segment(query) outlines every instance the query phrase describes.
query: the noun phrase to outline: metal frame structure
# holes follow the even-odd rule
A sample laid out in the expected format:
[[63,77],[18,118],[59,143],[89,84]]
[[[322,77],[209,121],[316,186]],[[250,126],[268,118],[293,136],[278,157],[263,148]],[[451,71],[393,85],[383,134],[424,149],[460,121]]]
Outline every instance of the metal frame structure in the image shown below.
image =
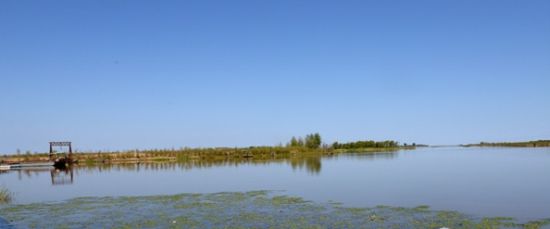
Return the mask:
[[71,142],[49,142],[50,146],[49,157],[50,161],[51,161],[55,160],[54,155],[56,155],[53,150],[53,147],[68,147],[68,160],[71,161],[72,161],[72,147]]

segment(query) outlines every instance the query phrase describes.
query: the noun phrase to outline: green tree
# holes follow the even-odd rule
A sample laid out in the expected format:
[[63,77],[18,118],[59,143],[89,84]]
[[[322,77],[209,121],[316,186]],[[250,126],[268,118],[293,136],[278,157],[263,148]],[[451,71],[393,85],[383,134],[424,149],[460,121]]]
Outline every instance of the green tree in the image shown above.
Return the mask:
[[291,147],[303,147],[304,145],[303,140],[301,138],[297,138],[293,136],[290,141],[288,145]]
[[315,149],[319,148],[322,142],[322,141],[321,137],[319,133],[314,133],[316,134],[310,134],[306,136],[305,141],[305,145],[306,147],[311,149]]
[[303,147],[304,145],[304,141],[301,137],[299,138],[298,139],[298,144],[297,142],[298,146],[299,147]]

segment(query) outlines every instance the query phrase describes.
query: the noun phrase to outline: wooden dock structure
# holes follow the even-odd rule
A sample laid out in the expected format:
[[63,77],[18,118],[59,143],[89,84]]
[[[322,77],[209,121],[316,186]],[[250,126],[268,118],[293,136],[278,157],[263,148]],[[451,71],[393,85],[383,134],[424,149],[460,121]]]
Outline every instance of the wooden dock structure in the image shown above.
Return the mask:
[[9,166],[9,169],[17,169],[30,168],[45,167],[49,167],[54,166],[54,162],[29,162],[25,163],[21,163],[6,165]]

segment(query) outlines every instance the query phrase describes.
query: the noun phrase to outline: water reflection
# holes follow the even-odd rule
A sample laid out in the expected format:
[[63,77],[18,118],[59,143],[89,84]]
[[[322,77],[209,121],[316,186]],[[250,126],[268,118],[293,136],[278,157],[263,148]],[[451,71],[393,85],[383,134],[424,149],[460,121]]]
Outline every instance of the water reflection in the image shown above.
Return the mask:
[[547,218],[550,214],[550,184],[547,176],[550,172],[550,148],[458,148],[422,148],[412,151],[400,151],[396,153],[358,153],[318,156],[300,154],[242,158],[220,156],[175,162],[161,161],[142,163],[98,164],[87,164],[83,161],[69,170],[12,170],[0,173],[0,184],[15,194],[15,203],[31,203],[49,201],[60,201],[82,196],[130,196],[167,195],[186,193],[244,192],[254,190],[284,190],[286,194],[320,202],[333,200],[354,207],[360,207],[381,205],[411,207],[429,204],[433,209],[458,211],[474,215],[495,217],[508,216],[525,219]]
[[398,155],[397,151],[387,152],[352,153],[333,155],[294,155],[290,157],[283,157],[273,156],[269,158],[256,158],[252,157],[234,158],[208,158],[193,160],[188,160],[173,162],[156,162],[134,163],[93,164],[91,165],[81,164],[76,167],[78,170],[91,171],[128,171],[153,170],[186,170],[207,168],[216,167],[236,167],[244,165],[252,165],[259,166],[273,164],[289,164],[293,170],[300,170],[305,169],[308,173],[316,175],[321,173],[322,165],[322,160],[336,160],[340,157],[344,157],[347,159],[362,160],[395,159]]
[[395,159],[399,153],[393,152],[385,152],[381,153],[355,153],[332,155],[325,155],[321,156],[315,155],[294,155],[290,157],[254,158],[253,157],[243,158],[225,158],[192,160],[188,160],[175,162],[170,161],[158,162],[94,164],[78,164],[62,169],[47,167],[26,168],[8,171],[0,171],[4,173],[12,172],[17,174],[18,181],[27,178],[32,179],[42,173],[50,173],[51,185],[69,185],[74,183],[75,178],[80,172],[89,173],[98,173],[114,171],[126,171],[130,172],[170,170],[175,171],[185,171],[195,169],[218,167],[236,167],[245,165],[266,166],[273,164],[287,164],[295,171],[305,171],[311,175],[318,175],[321,173],[323,160],[338,160],[338,158],[360,160]]
[[18,169],[7,171],[2,171],[2,173],[7,173],[12,172],[17,174],[17,179],[22,180],[26,178],[32,178],[37,177],[41,174],[46,173],[50,173],[51,183],[53,185],[63,185],[72,184],[74,181],[74,175],[73,168],[69,167],[64,169],[60,169],[49,167],[38,167],[34,168],[26,168]]
[[53,169],[50,171],[51,177],[51,181],[52,185],[62,185],[73,184],[74,180],[74,177],[73,168],[69,167],[65,169]]
[[39,173],[45,173],[50,172],[51,168],[52,167],[38,167],[34,168],[25,168],[8,170],[7,172],[13,172],[17,174],[17,178],[18,180],[22,180],[25,178],[30,178],[37,177],[41,174]]
[[321,170],[322,165],[321,161],[321,157],[305,157],[307,158],[302,158],[298,160],[294,159],[289,159],[289,163],[294,170],[304,168],[311,174],[319,174]]

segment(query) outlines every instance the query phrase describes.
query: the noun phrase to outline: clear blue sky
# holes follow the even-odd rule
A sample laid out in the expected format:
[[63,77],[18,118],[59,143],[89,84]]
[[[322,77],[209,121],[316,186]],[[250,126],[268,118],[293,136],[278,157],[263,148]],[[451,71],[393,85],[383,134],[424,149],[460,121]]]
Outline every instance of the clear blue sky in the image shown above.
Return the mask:
[[550,138],[550,1],[460,0],[439,1],[206,1],[46,1],[4,0],[0,2],[0,153],[12,153],[16,150],[46,151],[50,140],[72,140],[79,150],[105,150],[210,146],[272,145],[285,142],[292,136],[319,131],[327,142],[368,139],[435,144],[446,144]]

